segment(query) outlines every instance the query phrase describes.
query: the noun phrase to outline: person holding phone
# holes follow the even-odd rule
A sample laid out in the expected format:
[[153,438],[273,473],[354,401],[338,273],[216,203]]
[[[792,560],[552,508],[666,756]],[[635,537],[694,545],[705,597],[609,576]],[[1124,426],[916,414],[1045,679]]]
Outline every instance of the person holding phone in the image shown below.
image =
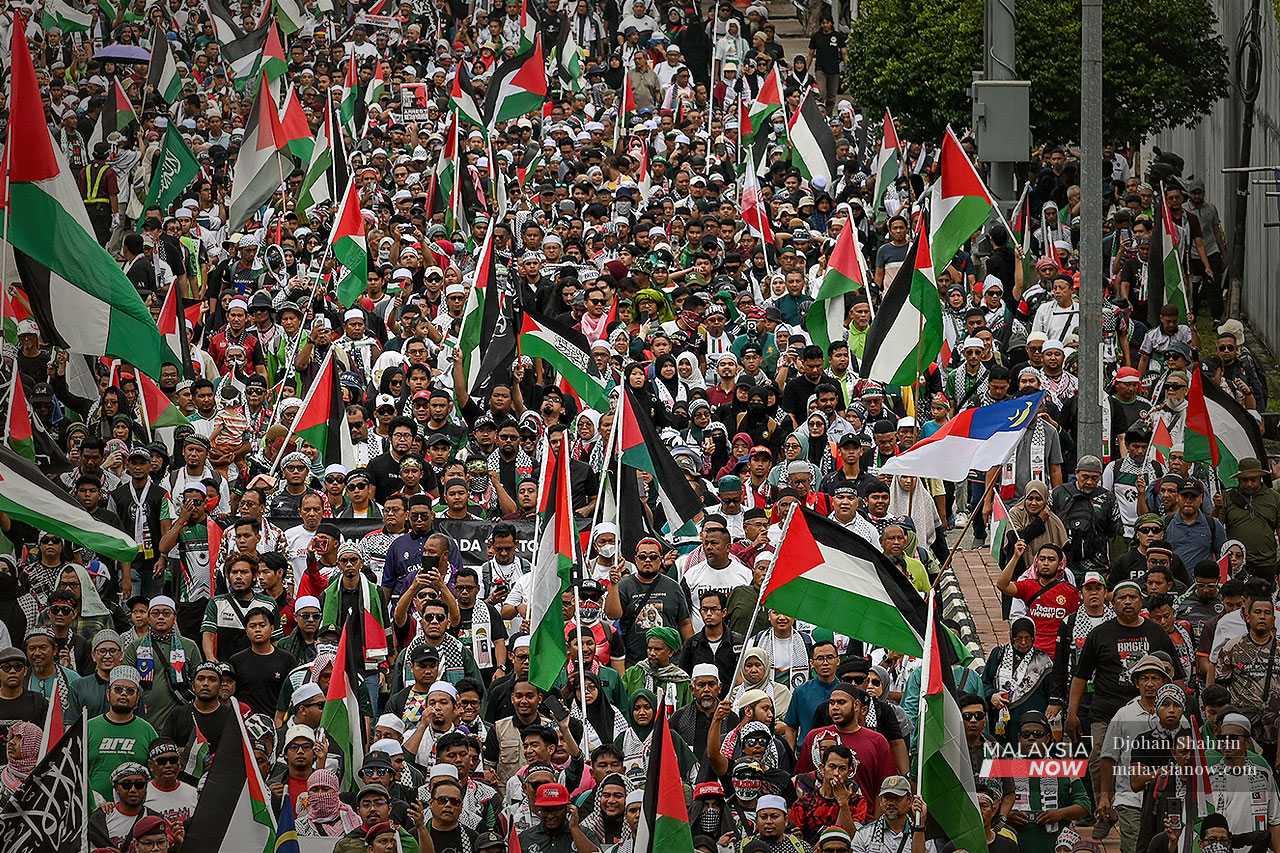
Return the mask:
[[[1007,820],[1017,831],[1021,853],[1053,853],[1059,835],[1075,820],[1083,818],[1089,813],[1090,797],[1082,779],[1037,777],[1033,778],[1020,777],[1013,779],[1014,801]],[[1022,756],[1049,757],[1053,744],[1052,729],[1040,711],[1030,711],[1023,715],[1019,729],[1017,746]]]

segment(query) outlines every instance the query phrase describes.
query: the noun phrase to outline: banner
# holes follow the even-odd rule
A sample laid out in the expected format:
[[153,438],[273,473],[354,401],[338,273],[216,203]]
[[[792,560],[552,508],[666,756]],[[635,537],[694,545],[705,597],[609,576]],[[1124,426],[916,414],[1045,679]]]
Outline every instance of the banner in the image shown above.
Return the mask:
[[[515,530],[518,555],[531,562],[533,555],[535,530],[534,519],[505,522],[482,520],[436,518],[436,530],[450,537],[458,547],[462,555],[462,565],[477,567],[488,559],[487,549],[491,531],[495,523],[509,523]],[[358,539],[381,526],[380,519],[325,518],[323,522],[337,525],[344,539]],[[267,520],[283,529],[287,529],[299,523],[298,517],[270,516]]]

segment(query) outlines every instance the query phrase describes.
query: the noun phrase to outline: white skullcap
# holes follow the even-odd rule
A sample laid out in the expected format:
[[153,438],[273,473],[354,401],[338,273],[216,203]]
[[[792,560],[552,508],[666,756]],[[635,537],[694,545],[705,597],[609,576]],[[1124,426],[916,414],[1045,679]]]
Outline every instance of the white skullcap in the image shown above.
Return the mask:
[[712,663],[700,663],[694,666],[692,673],[691,678],[695,680],[701,677],[712,677],[719,680],[720,674],[718,667]]
[[318,684],[314,682],[308,682],[298,686],[292,693],[290,703],[291,707],[297,707],[308,700],[318,696],[322,696],[323,692]]
[[375,724],[375,728],[380,727],[387,728],[402,734],[404,733],[405,727],[403,720],[397,715],[389,713],[384,713],[378,719]]
[[516,639],[513,644],[513,649],[528,648],[530,647],[530,639],[529,635],[525,635]]
[[444,693],[452,699],[456,701],[458,696],[457,690],[453,684],[447,681],[440,680],[431,684],[427,694],[438,692]]
[[381,752],[390,756],[403,755],[404,753],[402,745],[397,741],[387,738],[383,738],[373,743],[370,748],[370,752]]
[[784,798],[775,794],[766,794],[758,798],[756,804],[756,809],[757,813],[766,809],[776,809],[785,813],[788,809]]
[[304,609],[312,608],[318,610],[322,609],[321,603],[317,597],[310,595],[304,595],[295,600],[294,609],[295,614]]

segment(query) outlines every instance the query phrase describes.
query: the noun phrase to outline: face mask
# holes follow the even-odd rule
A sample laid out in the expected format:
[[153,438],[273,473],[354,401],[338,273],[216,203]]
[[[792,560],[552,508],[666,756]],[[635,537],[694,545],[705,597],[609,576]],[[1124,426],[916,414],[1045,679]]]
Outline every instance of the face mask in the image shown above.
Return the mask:
[[721,806],[717,803],[709,803],[699,816],[696,822],[697,831],[701,834],[708,835],[715,838],[719,833],[721,814]]
[[598,546],[597,551],[598,555],[607,559],[611,559],[617,554],[617,547],[616,543],[606,543]]
[[205,504],[205,509],[207,514],[212,514],[217,508],[220,502],[220,498],[217,496],[207,497]]

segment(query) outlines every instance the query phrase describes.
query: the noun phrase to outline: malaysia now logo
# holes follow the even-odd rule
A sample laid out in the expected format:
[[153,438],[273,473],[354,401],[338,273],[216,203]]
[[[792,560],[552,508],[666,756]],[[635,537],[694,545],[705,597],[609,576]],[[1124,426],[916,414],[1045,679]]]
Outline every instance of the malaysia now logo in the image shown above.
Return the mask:
[[1024,749],[1011,745],[987,744],[984,748],[984,758],[979,776],[985,778],[1037,778],[1078,779],[1083,778],[1087,770],[1089,749],[1082,744],[1072,744],[1067,741],[1042,745],[1030,745]]

